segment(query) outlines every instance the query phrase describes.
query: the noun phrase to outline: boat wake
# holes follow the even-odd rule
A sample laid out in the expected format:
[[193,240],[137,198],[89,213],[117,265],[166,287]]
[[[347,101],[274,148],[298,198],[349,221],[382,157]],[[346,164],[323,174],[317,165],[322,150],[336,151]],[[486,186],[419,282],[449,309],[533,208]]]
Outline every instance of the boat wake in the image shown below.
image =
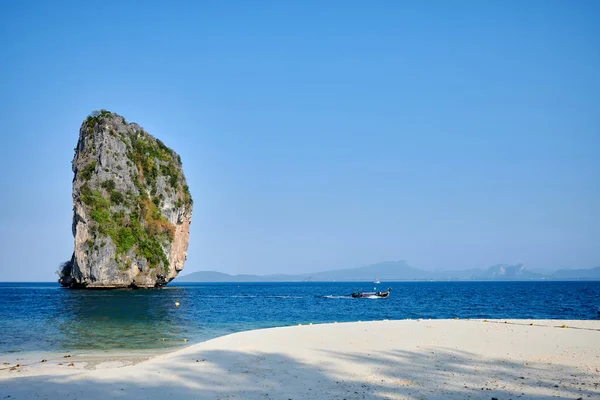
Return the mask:
[[292,299],[299,299],[304,298],[307,296],[285,295],[248,295],[242,294],[244,295],[204,295],[200,297],[211,298],[271,298]]
[[[327,295],[323,296],[315,296],[319,298],[334,299],[353,299],[352,295],[347,295],[343,296],[337,295]],[[360,298],[367,299],[379,299],[386,298],[380,296],[374,295],[370,295],[372,296],[364,296]]]

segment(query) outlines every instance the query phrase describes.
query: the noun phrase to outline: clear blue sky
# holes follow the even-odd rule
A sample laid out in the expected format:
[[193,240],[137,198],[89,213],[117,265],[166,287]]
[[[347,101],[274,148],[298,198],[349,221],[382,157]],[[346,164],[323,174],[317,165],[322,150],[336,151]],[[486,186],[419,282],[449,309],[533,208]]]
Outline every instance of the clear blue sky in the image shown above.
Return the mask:
[[80,124],[92,110],[106,108],[136,122],[180,153],[195,202],[189,257],[185,272],[216,270],[231,273],[305,272],[359,266],[380,261],[404,259],[417,268],[434,269],[485,267],[498,263],[522,263],[531,268],[586,268],[600,265],[600,2],[590,1],[332,1],[64,2],[5,1],[0,3],[0,184],[0,280],[53,280],[58,263],[72,256],[71,163]]

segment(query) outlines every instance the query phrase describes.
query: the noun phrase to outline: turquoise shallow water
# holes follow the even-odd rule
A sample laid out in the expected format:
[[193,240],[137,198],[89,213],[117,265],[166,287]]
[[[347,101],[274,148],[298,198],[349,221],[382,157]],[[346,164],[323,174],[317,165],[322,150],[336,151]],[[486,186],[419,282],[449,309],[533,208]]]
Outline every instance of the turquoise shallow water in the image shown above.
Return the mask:
[[388,299],[352,299],[346,295],[358,289],[371,290],[374,283],[264,283],[176,284],[155,290],[80,291],[64,289],[53,283],[0,283],[0,354],[32,351],[110,350],[153,349],[181,346],[244,330],[321,322],[418,318],[506,318],[551,319],[597,319],[600,306],[600,282],[383,282],[378,289],[392,288],[392,293]]

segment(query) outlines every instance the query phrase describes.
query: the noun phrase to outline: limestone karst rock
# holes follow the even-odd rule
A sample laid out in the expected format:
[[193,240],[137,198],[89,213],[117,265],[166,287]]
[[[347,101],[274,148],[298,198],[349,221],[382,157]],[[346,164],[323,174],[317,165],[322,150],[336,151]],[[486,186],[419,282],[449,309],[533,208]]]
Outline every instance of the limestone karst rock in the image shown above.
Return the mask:
[[103,110],[92,114],[82,124],[72,166],[74,174],[73,185],[73,199],[74,209],[72,229],[75,240],[75,247],[71,260],[63,264],[59,270],[59,283],[66,287],[79,288],[157,287],[169,283],[183,268],[186,260],[193,203],[183,172],[181,160],[178,155],[135,123],[127,123],[124,118],[114,113]]

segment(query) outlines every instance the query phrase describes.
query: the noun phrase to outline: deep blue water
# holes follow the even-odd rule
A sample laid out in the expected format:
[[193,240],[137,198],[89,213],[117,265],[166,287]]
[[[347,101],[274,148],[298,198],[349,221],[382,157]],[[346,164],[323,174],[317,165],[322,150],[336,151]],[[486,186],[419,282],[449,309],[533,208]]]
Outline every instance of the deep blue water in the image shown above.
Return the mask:
[[230,333],[249,329],[323,322],[418,318],[468,318],[597,319],[600,306],[600,282],[407,282],[383,283],[378,289],[393,288],[388,299],[352,299],[346,295],[358,289],[372,290],[373,283],[312,283],[235,283],[205,284],[195,283],[170,285],[160,290],[79,291],[63,289],[53,283],[0,283],[0,353],[20,351],[40,351],[146,349],[175,346],[193,343]]

